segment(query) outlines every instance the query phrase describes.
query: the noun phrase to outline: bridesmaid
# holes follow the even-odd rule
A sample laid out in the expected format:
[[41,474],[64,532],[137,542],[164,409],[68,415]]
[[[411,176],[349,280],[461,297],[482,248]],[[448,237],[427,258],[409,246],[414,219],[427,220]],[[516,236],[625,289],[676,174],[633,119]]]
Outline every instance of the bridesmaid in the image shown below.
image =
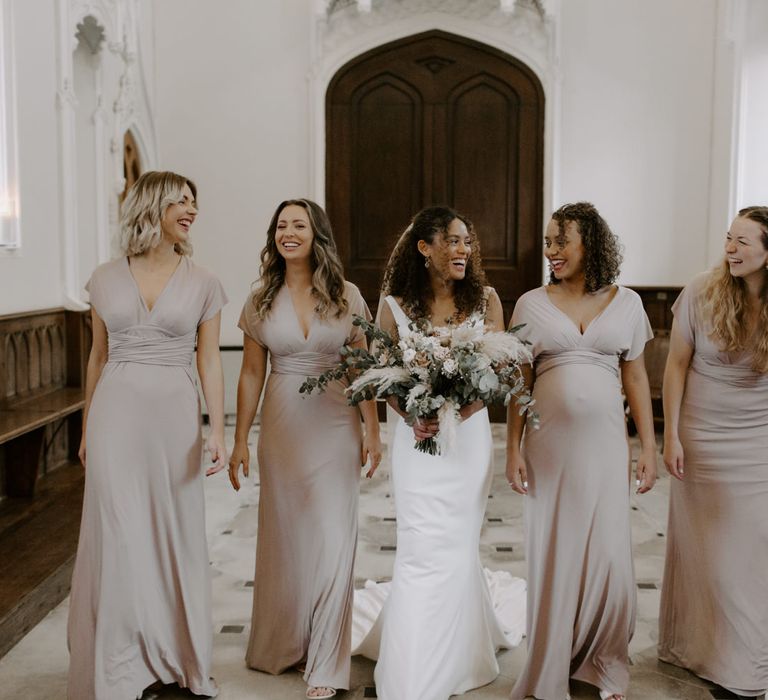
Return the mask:
[[190,261],[189,230],[197,215],[196,187],[188,178],[169,172],[146,172],[135,182],[123,205],[121,227],[123,257],[97,267],[89,282],[93,335],[86,380],[86,399],[80,457],[86,469],[85,494],[79,543],[73,578],[68,629],[70,660],[68,691],[69,700],[135,700],[153,682],[176,683],[198,695],[215,696],[218,688],[210,677],[212,635],[209,569],[204,517],[200,404],[193,369],[196,340],[198,370],[211,421],[207,447],[212,463],[205,474],[216,473],[226,465],[223,431],[223,383],[219,347],[220,310],[227,298],[217,278]]
[[[260,501],[251,634],[246,659],[249,667],[276,674],[298,666],[308,684],[308,698],[328,698],[349,687],[354,558],[356,548],[359,467],[372,460],[367,476],[372,476],[382,458],[375,402],[364,402],[359,409],[348,406],[342,384],[331,385],[323,395],[301,396],[298,389],[308,375],[318,375],[338,364],[343,344],[366,347],[363,332],[352,324],[353,315],[371,317],[359,290],[344,279],[329,220],[319,205],[305,199],[283,201],[274,213],[261,256],[260,283],[246,301],[239,324],[244,333],[244,357],[239,381],[235,444],[229,464],[230,478],[235,489],[239,489],[239,468],[248,477],[250,461],[248,438],[265,381],[268,355],[271,367],[262,408],[258,452],[260,475]],[[360,412],[366,424],[365,436],[360,428]]]
[[529,573],[526,665],[511,694],[513,700],[529,696],[549,700],[564,700],[568,695],[569,677],[597,686],[603,699],[624,700],[628,684],[628,645],[634,629],[636,599],[630,537],[628,468],[630,456],[622,398],[622,385],[642,442],[636,470],[640,494],[650,490],[656,480],[656,455],[649,386],[643,359],[643,347],[653,334],[637,293],[615,284],[621,260],[619,241],[592,204],[582,202],[563,206],[554,213],[545,233],[545,253],[550,265],[550,284],[522,295],[514,311],[512,325],[526,324],[520,333],[531,342],[535,363],[525,371],[540,418],[540,429],[527,431],[520,447],[525,419],[511,406],[508,419],[507,478],[515,492],[526,494],[526,548]]
[[695,278],[684,290],[672,308],[675,314],[663,390],[665,420],[664,461],[672,477],[667,553],[661,601],[659,657],[718,684],[740,696],[759,696],[768,689],[768,419],[768,207],[750,207],[740,210],[726,236],[724,261],[716,268]]

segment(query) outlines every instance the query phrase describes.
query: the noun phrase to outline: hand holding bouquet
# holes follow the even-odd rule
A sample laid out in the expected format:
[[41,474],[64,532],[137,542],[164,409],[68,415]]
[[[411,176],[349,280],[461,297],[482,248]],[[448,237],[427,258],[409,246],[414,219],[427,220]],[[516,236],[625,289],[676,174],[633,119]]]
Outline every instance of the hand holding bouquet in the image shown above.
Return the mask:
[[[412,322],[397,342],[387,333],[361,317],[354,317],[354,324],[362,328],[366,336],[370,350],[344,346],[341,351],[341,360],[338,366],[317,377],[307,377],[299,392],[323,391],[330,381],[346,379],[349,383],[346,390],[352,406],[369,399],[383,399],[394,396],[409,425],[419,419],[437,417],[440,429],[436,437],[417,441],[415,448],[433,455],[450,450],[454,442],[456,429],[461,420],[459,410],[463,406],[480,400],[483,404],[500,403],[506,406],[514,397],[521,414],[532,406],[533,400],[525,386],[520,364],[531,362],[531,352],[515,333],[519,327],[506,331],[486,331],[482,320],[474,315],[456,326],[434,327],[427,321]],[[529,420],[536,421],[536,414],[529,410]]]

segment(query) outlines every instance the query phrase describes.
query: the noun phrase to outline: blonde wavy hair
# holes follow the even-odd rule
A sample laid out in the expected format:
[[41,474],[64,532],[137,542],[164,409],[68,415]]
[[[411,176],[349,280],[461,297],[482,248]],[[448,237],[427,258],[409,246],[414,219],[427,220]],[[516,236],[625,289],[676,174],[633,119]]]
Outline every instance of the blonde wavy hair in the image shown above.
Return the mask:
[[[140,176],[129,191],[122,205],[120,221],[120,248],[125,255],[139,255],[158,245],[162,239],[161,221],[168,207],[182,200],[185,185],[189,186],[195,200],[197,199],[197,187],[190,179],[176,173],[167,171],[147,171]],[[188,242],[175,243],[174,249],[181,255],[192,255],[192,245]]]
[[278,292],[284,284],[286,265],[284,259],[278,250],[275,238],[280,213],[288,206],[294,205],[302,207],[306,211],[313,234],[311,257],[312,275],[312,294],[316,301],[315,312],[322,318],[326,318],[333,309],[335,317],[341,317],[347,311],[348,303],[344,295],[345,285],[343,269],[327,214],[319,205],[308,199],[300,198],[285,200],[279,204],[273,215],[267,231],[267,242],[260,255],[261,265],[258,279],[254,284],[254,293],[252,301],[259,319],[266,317],[270,310]]
[[[754,337],[750,337],[747,316],[749,305],[746,284],[743,279],[732,276],[726,259],[709,273],[703,292],[703,313],[710,321],[712,329],[711,337],[718,342],[721,352],[739,352],[747,350],[752,351],[752,368],[756,373],[764,374],[768,373],[768,271],[764,271],[763,284],[760,293],[760,308]],[[739,210],[738,216],[756,222],[762,230],[762,244],[768,252],[768,207],[752,206]]]

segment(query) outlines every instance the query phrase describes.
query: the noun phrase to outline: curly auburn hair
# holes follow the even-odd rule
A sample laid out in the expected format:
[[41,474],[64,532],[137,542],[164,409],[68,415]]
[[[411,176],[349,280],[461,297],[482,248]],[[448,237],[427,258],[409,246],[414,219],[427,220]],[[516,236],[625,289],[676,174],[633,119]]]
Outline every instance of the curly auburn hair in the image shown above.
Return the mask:
[[[583,261],[585,277],[585,288],[588,293],[593,293],[615,281],[619,274],[623,256],[620,242],[592,203],[586,202],[579,202],[564,205],[552,214],[552,219],[558,224],[559,234],[555,242],[560,246],[564,246],[567,222],[573,222],[577,225],[581,238],[584,251]],[[550,284],[557,284],[561,282],[550,272]]]
[[263,319],[269,312],[276,296],[284,283],[286,266],[285,260],[278,250],[275,238],[280,214],[287,206],[295,205],[302,207],[306,211],[313,234],[311,264],[313,272],[312,279],[312,295],[317,301],[315,310],[321,318],[326,318],[329,312],[335,307],[335,316],[340,317],[347,311],[348,303],[345,297],[345,283],[342,264],[336,246],[330,222],[326,213],[320,206],[311,200],[301,198],[285,200],[279,204],[273,215],[267,231],[267,241],[260,255],[260,271],[252,301],[259,319]]
[[[760,294],[760,308],[755,335],[750,337],[750,328],[747,316],[749,308],[748,292],[745,280],[732,275],[726,258],[720,264],[710,272],[705,283],[702,297],[704,314],[710,321],[712,329],[711,337],[717,341],[722,352],[739,352],[749,349],[752,353],[752,369],[759,374],[768,374],[768,270],[763,273],[763,284]],[[750,206],[740,210],[737,216],[753,221],[759,225],[762,232],[761,241],[764,248],[768,252],[768,206]]]
[[423,209],[415,215],[395,246],[385,269],[382,287],[383,294],[399,297],[406,314],[413,319],[429,318],[430,314],[430,304],[434,298],[429,274],[424,264],[424,258],[417,248],[420,239],[432,245],[437,235],[445,236],[450,225],[456,218],[463,222],[472,238],[470,255],[466,265],[464,279],[454,281],[454,301],[457,311],[457,320],[462,320],[476,311],[482,311],[486,302],[484,288],[487,283],[482,267],[479,245],[471,221],[448,206],[434,206]]

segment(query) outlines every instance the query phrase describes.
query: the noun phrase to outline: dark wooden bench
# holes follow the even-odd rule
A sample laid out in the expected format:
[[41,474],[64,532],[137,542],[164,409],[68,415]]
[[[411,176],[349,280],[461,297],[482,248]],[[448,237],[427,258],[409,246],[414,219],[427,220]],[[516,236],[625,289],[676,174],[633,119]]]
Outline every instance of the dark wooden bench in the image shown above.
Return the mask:
[[84,479],[83,470],[76,462],[81,431],[84,400],[83,385],[91,335],[89,314],[57,308],[0,317],[0,560],[4,564],[0,586],[0,657],[68,594],[78,535]]
[[[645,348],[645,363],[650,385],[654,424],[657,432],[663,432],[664,421],[663,417],[662,390],[663,376],[669,348],[669,340],[673,317],[671,308],[682,288],[671,286],[652,286],[647,287],[632,287],[640,296],[654,333],[654,338],[648,342]],[[630,434],[633,434],[634,425],[630,424]]]
[[[73,426],[66,426],[64,419],[81,411],[84,405],[83,390],[72,387],[66,387],[17,404],[12,408],[0,409],[0,445],[7,443],[5,447],[5,495],[12,497],[33,497],[41,462],[46,462],[48,452],[59,431],[67,427],[70,440],[70,451],[74,451],[73,440],[77,431]],[[46,439],[46,428],[51,425],[56,425],[54,432]],[[79,416],[75,416],[75,423],[81,424]]]
[[86,353],[90,338],[90,330],[86,315],[61,309],[49,309],[30,313],[0,316],[0,469],[3,473],[2,495],[12,497],[32,497],[39,474],[43,474],[76,457],[82,423],[84,370]]
[[662,390],[663,378],[669,347],[670,331],[665,329],[654,330],[654,338],[647,343],[645,350],[645,359],[646,369],[649,379],[651,398],[653,409],[654,423],[657,430],[663,432],[664,421],[663,417]]

